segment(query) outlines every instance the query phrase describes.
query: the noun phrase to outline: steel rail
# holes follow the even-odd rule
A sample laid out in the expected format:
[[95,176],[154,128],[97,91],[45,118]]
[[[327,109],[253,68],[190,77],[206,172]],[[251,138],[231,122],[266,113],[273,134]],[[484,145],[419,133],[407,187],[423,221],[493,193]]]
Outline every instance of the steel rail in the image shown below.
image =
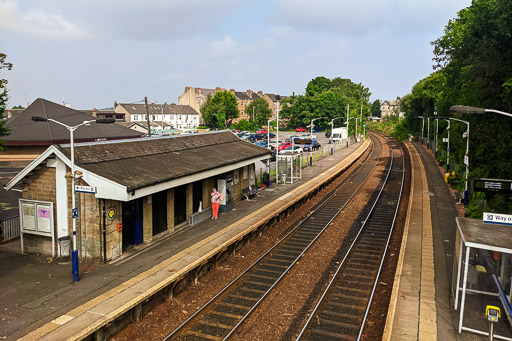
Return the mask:
[[[296,226],[291,230],[273,246],[260,257],[242,273],[233,280],[220,291],[173,331],[163,339],[165,341],[175,336],[185,328],[192,321],[201,314],[209,307],[213,305],[220,297],[234,287],[235,284],[240,282],[247,275],[269,255],[286,241],[316,213],[322,208],[326,206],[338,193],[342,189],[357,175],[358,175],[365,164],[370,159],[374,152],[374,147],[368,156],[356,169],[350,176],[346,179],[311,211],[305,218],[298,222]],[[293,261],[287,269],[263,295],[256,303],[224,338],[228,338],[243,322],[284,276],[303,255],[306,250],[314,243],[325,229],[342,210],[358,191],[368,177],[371,172],[370,170],[363,180],[347,201],[328,222],[317,235]],[[375,166],[380,160],[380,154],[378,158],[375,162]]]
[[[297,338],[297,340],[301,340],[305,338],[307,333],[310,329],[313,320],[318,314],[319,309],[323,304],[326,297],[331,291],[331,287],[333,286],[346,262],[347,258],[351,256],[351,252],[360,241],[360,237],[365,229],[366,225],[380,200],[383,192],[386,187],[389,178],[393,169],[394,159],[393,153],[391,151],[391,163],[386,175],[385,181],[382,185],[377,197],[374,202],[367,217],[364,221],[357,234],[328,284],[324,291]],[[394,225],[399,204],[399,200],[398,199],[393,219],[392,225]],[[404,172],[403,170],[404,165],[402,165],[402,176],[400,192],[400,198],[402,193]],[[380,274],[380,270],[382,267],[382,259],[374,283],[378,283],[378,277]],[[384,249],[384,256],[389,242],[389,237],[392,232],[389,232],[386,246]],[[368,307],[365,311],[364,318],[362,321],[363,326],[368,312]],[[375,289],[374,287],[372,290],[371,298],[373,298],[373,293]],[[371,304],[370,300],[367,307]],[[403,153],[402,158],[403,160]]]

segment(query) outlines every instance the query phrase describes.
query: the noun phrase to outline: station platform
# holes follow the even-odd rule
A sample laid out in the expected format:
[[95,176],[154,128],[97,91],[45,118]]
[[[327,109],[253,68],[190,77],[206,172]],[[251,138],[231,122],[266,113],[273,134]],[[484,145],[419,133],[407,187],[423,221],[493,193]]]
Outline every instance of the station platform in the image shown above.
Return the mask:
[[382,340],[487,340],[487,338],[467,332],[457,333],[458,312],[453,309],[452,298],[450,298],[456,236],[458,211],[453,197],[431,152],[419,143],[405,142],[410,152],[412,169],[411,184],[411,193],[400,254],[384,333]]
[[[101,331],[102,326],[110,323],[146,300],[155,293],[160,291],[227,247],[277,216],[287,212],[302,198],[309,195],[320,184],[329,182],[359,157],[370,145],[369,140],[352,144],[329,155],[303,170],[302,179],[293,184],[274,184],[261,191],[260,195],[248,201],[241,201],[235,204],[232,211],[220,214],[219,219],[205,221],[171,235],[165,234],[148,244],[144,244],[126,252],[120,259],[105,265],[94,262],[80,264],[80,282],[72,283],[71,263],[35,255],[21,256],[19,244],[11,243],[0,246],[0,280],[2,308],[0,312],[0,339],[13,340],[77,340]],[[94,338],[102,338],[101,333]]]

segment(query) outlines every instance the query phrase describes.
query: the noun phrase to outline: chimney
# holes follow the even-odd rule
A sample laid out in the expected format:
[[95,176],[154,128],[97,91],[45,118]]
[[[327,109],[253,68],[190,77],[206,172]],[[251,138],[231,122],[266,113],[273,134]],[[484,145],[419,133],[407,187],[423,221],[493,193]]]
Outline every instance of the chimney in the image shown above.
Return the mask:
[[251,91],[250,89],[246,91],[246,93],[250,98],[252,94],[252,89]]
[[215,90],[217,91],[221,91],[221,88],[220,87],[216,87]]
[[185,92],[189,91],[189,90],[192,88],[188,86],[186,87],[185,88]]
[[116,100],[114,103],[114,110],[118,105],[117,101]]
[[260,89],[260,91],[258,91],[258,95],[261,97],[263,97],[263,93]]

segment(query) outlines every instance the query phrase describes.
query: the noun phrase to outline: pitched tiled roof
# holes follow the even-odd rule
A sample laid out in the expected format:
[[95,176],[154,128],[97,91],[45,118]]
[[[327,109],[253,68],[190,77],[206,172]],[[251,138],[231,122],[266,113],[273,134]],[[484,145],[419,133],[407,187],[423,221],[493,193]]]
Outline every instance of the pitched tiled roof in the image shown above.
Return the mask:
[[[270,156],[269,150],[241,140],[229,131],[220,132],[206,133],[157,138],[75,145],[75,161],[76,165],[127,187],[129,191],[209,170],[260,157]],[[70,157],[70,147],[57,146],[68,157]]]
[[[160,104],[148,104],[148,111],[150,115],[172,114],[191,115],[199,115],[198,112],[188,105],[178,105],[172,104],[168,105]],[[129,104],[121,103],[120,105],[130,114],[146,115],[146,109],[145,104]]]
[[235,97],[239,100],[249,100],[252,98],[249,96],[244,92],[236,92],[235,90]]
[[[10,135],[3,137],[6,146],[13,145],[47,145],[63,143],[69,143],[70,139],[70,134],[68,129],[53,122],[49,122],[32,121],[33,115],[56,120],[69,126],[79,125],[85,121],[97,119],[92,115],[66,107],[44,99],[38,98],[27,108],[19,115],[8,121],[6,125],[10,130]],[[115,124],[99,124],[94,122],[87,126],[81,127],[74,131],[74,142],[102,140],[136,138],[141,137],[140,133]]]

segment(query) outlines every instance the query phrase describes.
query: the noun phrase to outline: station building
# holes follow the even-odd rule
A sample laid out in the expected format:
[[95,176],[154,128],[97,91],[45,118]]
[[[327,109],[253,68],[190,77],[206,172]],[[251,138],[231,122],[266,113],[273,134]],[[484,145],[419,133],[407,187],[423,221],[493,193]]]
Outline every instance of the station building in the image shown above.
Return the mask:
[[82,257],[103,258],[107,261],[117,259],[127,250],[137,245],[150,242],[156,238],[175,232],[189,225],[191,217],[210,209],[210,193],[214,187],[224,192],[225,197],[221,205],[221,212],[229,210],[234,202],[242,197],[242,191],[255,183],[255,162],[271,157],[268,150],[241,140],[229,131],[145,139],[138,139],[74,144],[75,179],[76,197],[76,210],[72,209],[71,174],[71,145],[52,145],[4,186],[5,190],[16,189],[23,190],[20,202],[20,217],[22,232],[22,248],[24,252],[50,255],[59,254],[58,238],[72,235],[72,219],[76,219],[77,243],[78,252]]

